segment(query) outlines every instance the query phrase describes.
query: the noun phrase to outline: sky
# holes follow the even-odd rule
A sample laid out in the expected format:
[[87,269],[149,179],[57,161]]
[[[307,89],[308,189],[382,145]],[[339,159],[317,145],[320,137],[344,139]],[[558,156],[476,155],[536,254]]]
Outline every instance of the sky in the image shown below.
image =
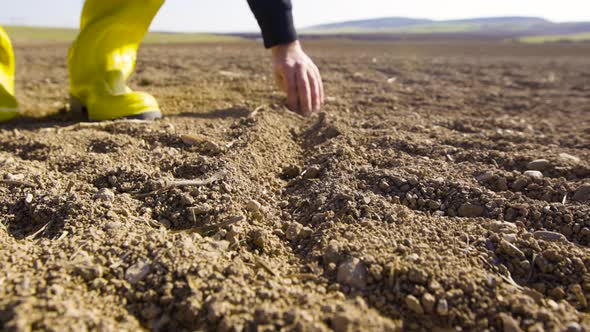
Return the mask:
[[[439,20],[497,16],[538,16],[558,22],[579,21],[590,21],[590,0],[417,0],[405,1],[383,0],[293,0],[295,20],[297,28],[307,27],[312,25],[350,20],[392,16],[400,16],[416,18],[426,18]],[[257,30],[256,22],[249,11],[246,0],[167,0],[152,24],[151,30],[162,31],[206,32],[249,32]],[[0,24],[66,27],[77,27],[83,2],[79,0],[0,0]]]

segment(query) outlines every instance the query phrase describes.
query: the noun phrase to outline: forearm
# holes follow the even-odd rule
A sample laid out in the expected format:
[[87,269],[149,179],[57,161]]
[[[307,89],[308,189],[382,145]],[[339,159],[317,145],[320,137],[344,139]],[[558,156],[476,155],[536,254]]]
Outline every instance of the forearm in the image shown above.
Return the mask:
[[297,40],[297,36],[293,20],[291,0],[248,0],[248,3],[257,20],[260,27],[266,48],[271,48],[274,46],[290,43]]

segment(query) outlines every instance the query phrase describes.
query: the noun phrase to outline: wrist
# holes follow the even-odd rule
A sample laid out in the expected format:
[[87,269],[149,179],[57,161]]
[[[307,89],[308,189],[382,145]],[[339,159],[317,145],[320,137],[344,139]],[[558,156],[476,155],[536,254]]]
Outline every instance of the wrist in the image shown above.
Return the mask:
[[298,39],[294,41],[289,43],[277,45],[271,48],[271,49],[273,56],[278,56],[283,55],[295,50],[299,50],[301,49],[301,45]]

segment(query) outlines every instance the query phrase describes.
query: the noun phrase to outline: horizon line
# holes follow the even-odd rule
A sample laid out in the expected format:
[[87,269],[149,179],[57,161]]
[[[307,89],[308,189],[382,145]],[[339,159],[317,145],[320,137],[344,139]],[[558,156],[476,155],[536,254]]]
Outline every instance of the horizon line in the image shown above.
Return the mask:
[[[436,23],[454,21],[501,18],[518,18],[539,19],[544,20],[550,23],[560,24],[563,23],[590,23],[590,18],[587,20],[569,20],[565,21],[557,20],[553,20],[540,16],[514,15],[503,15],[499,16],[477,16],[448,19],[437,19],[421,17],[401,16],[391,16],[371,17],[352,19],[342,19],[337,21],[333,21],[303,26],[298,28],[302,30],[324,25],[356,22],[369,20],[373,20],[397,18],[417,20],[426,20]],[[191,30],[168,30],[164,29],[152,30],[150,28],[149,32],[162,33],[200,34],[241,34],[260,33],[260,30],[223,31]],[[31,23],[33,24],[26,23],[24,24],[16,23],[16,24],[0,21],[0,25],[8,27],[52,28],[53,29],[70,29],[79,30],[79,26],[67,25],[47,25]]]

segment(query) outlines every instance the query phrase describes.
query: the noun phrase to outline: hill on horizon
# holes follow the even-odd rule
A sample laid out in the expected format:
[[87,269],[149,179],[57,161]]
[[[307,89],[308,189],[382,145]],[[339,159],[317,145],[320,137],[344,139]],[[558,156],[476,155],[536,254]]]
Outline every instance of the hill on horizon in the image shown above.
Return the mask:
[[303,34],[319,35],[346,34],[386,34],[393,35],[416,34],[452,34],[494,36],[505,38],[548,37],[586,36],[590,31],[590,22],[557,23],[538,17],[526,17],[514,16],[512,17],[492,17],[437,21],[428,19],[419,19],[403,17],[386,17],[371,19],[347,21],[317,25],[301,30]]

